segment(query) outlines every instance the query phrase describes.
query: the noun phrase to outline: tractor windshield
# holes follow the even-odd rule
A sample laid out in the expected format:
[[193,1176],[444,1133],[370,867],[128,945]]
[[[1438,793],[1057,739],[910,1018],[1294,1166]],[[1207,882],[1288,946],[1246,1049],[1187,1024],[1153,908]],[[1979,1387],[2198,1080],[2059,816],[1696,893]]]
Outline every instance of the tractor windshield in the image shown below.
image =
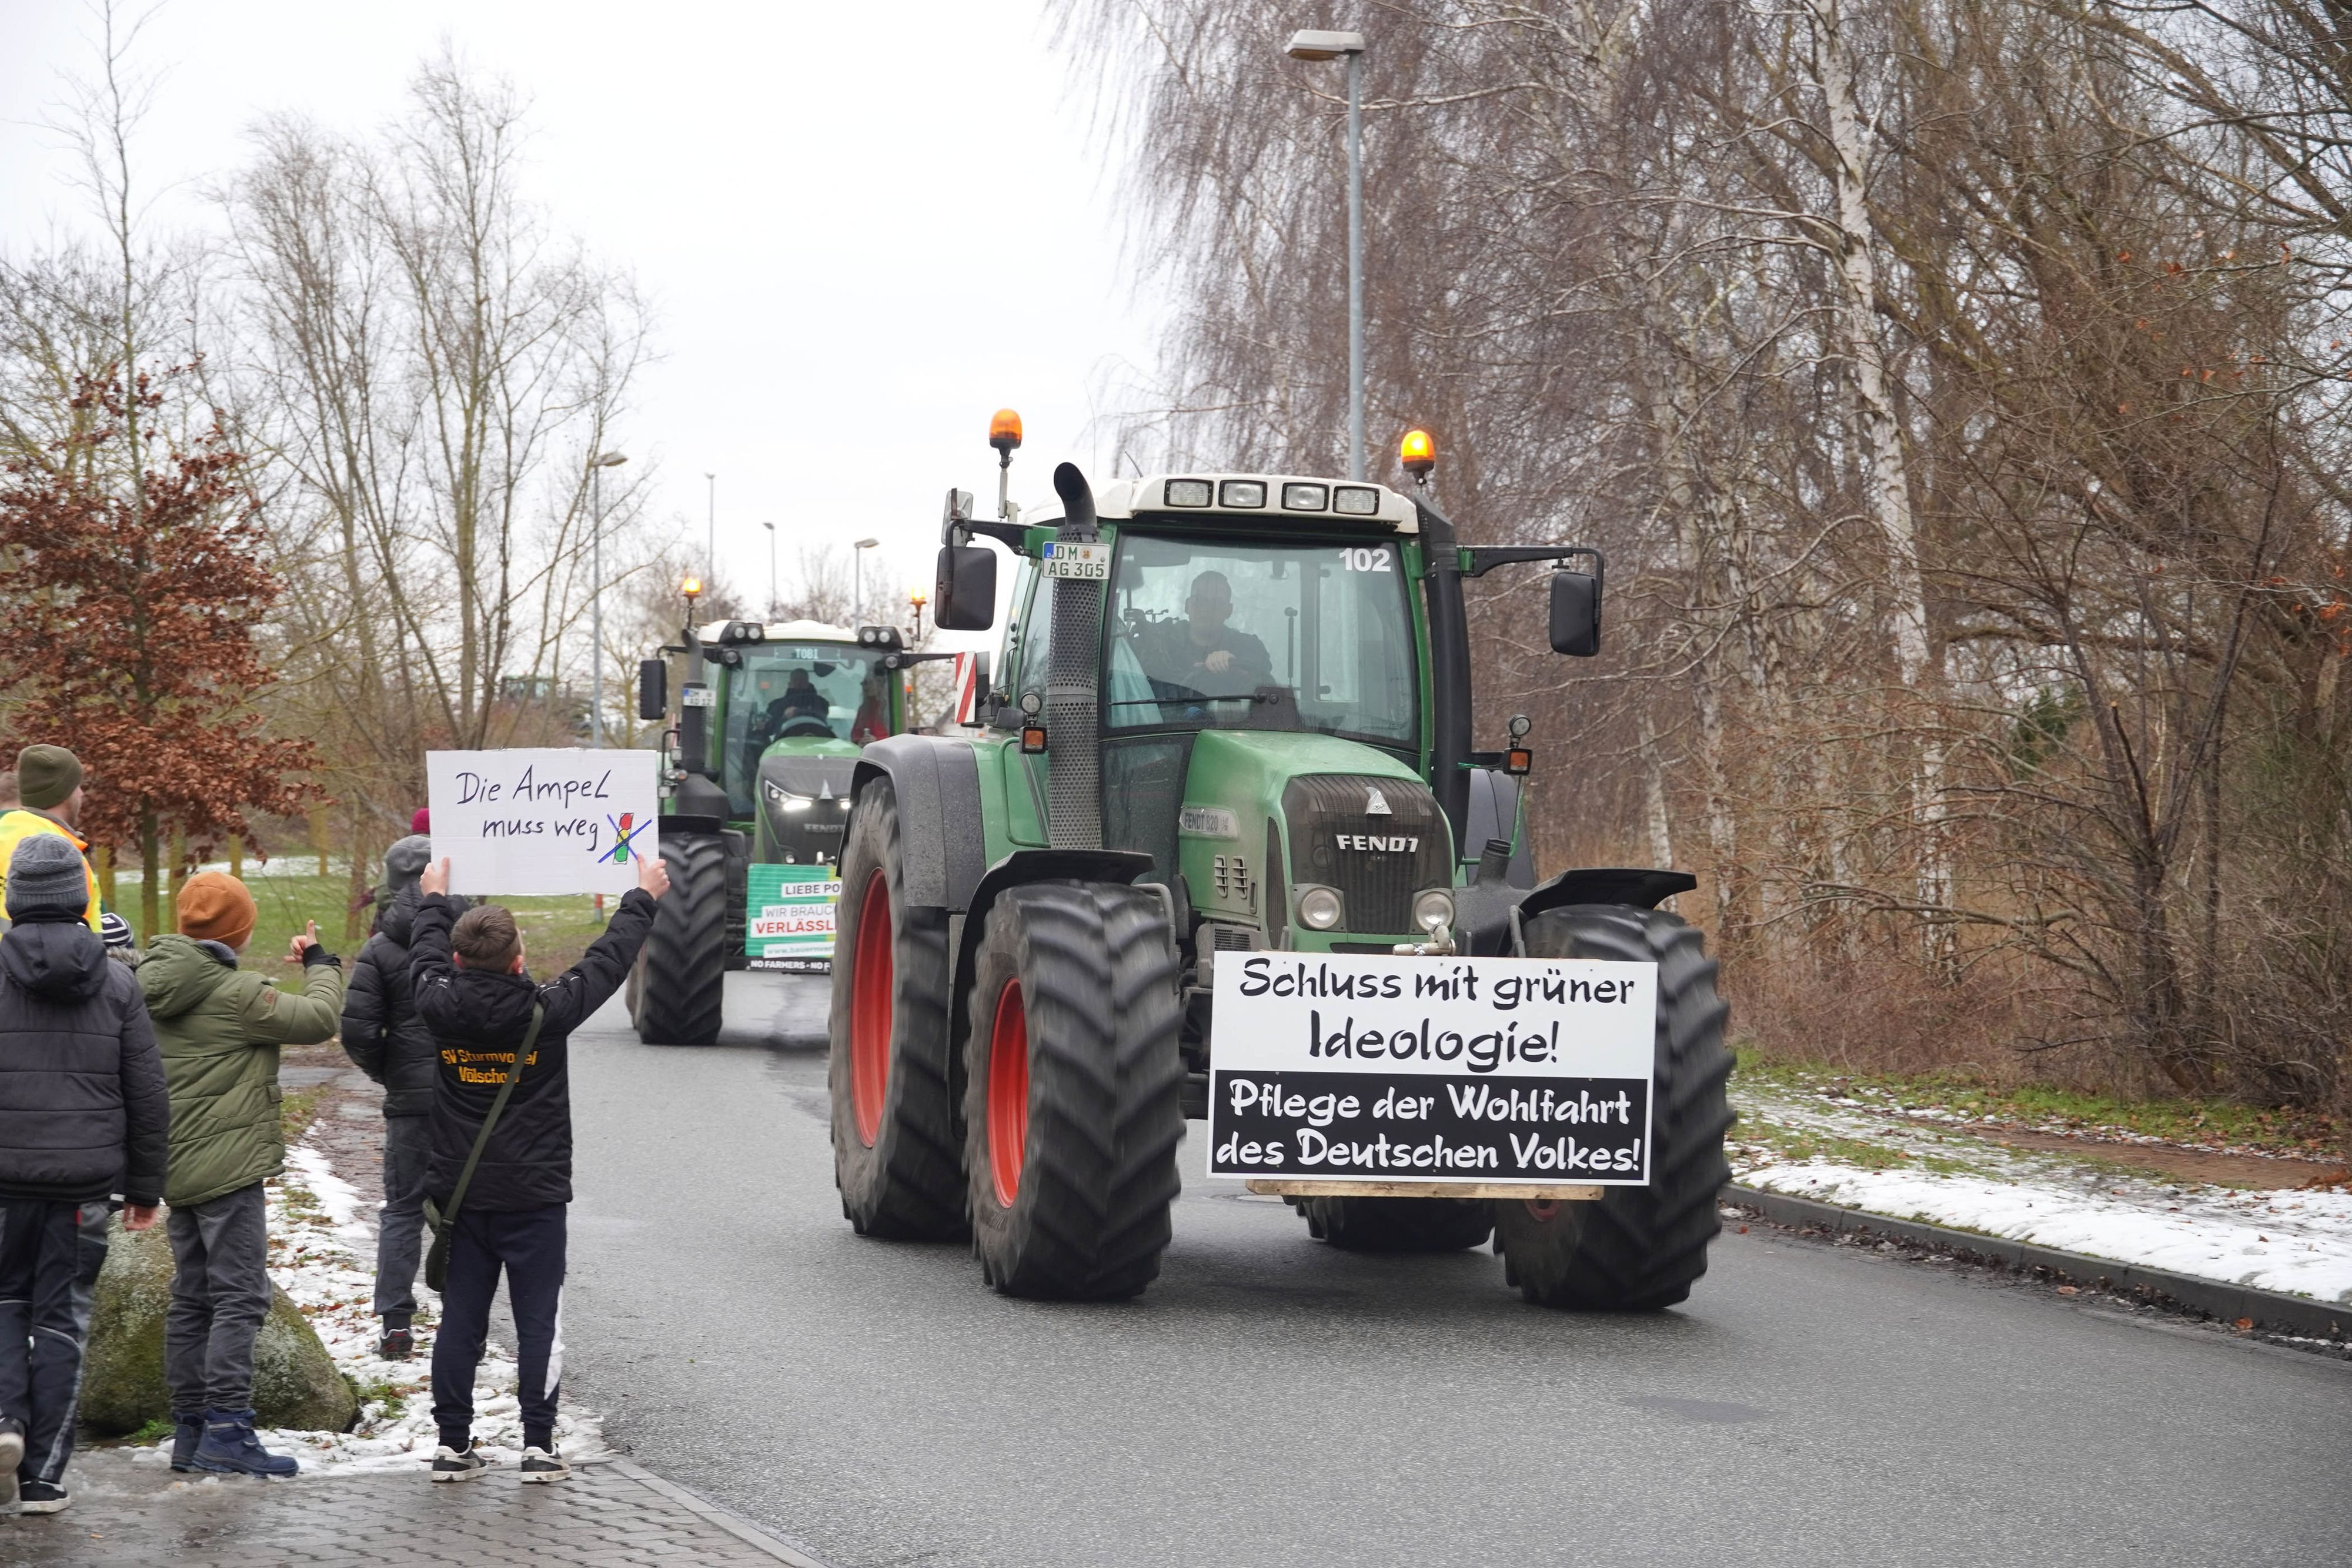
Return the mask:
[[726,708],[724,739],[725,788],[738,814],[750,815],[752,810],[759,761],[770,745],[781,740],[864,744],[890,733],[885,676],[866,650],[838,644],[767,643],[742,647],[744,663],[732,677]]
[[1305,728],[1407,747],[1416,744],[1414,645],[1400,549],[1394,543],[1245,542],[1226,538],[1163,536],[1126,530],[1118,538],[1110,619],[1105,724],[1109,729],[1181,725],[1257,728],[1291,702]]

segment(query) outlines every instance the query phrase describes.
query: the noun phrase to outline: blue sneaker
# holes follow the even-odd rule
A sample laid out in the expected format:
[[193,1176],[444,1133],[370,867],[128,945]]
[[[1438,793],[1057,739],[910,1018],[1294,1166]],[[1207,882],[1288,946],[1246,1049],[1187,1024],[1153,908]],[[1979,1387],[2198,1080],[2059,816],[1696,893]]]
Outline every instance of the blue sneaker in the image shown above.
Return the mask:
[[193,1470],[194,1456],[204,1437],[205,1424],[203,1414],[175,1414],[170,1468],[174,1473],[187,1473]]
[[252,1411],[225,1412],[208,1412],[203,1436],[193,1459],[194,1469],[210,1473],[242,1474],[264,1477],[289,1477],[299,1472],[299,1463],[291,1456],[274,1454],[263,1448],[255,1434]]

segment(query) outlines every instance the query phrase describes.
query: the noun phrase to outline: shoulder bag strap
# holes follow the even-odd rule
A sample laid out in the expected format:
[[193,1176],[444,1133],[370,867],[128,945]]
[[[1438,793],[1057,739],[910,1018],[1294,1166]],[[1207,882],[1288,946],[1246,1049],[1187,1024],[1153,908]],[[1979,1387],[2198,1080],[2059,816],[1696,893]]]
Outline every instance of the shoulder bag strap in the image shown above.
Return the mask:
[[461,1205],[493,1129],[508,1102],[541,1032],[544,1013],[543,1006],[535,1001],[530,1027],[486,1116],[455,1186],[443,1223],[454,1226]]

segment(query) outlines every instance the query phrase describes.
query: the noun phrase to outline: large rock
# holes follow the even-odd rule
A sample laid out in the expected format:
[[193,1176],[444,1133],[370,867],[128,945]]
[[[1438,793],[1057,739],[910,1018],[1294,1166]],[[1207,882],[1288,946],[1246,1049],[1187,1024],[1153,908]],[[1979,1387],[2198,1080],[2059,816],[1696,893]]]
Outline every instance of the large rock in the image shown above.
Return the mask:
[[[117,1217],[107,1260],[96,1287],[80,1401],[80,1422],[92,1435],[122,1436],[172,1415],[163,1370],[163,1330],[173,1266],[163,1224],[135,1233],[123,1230]],[[360,1406],[355,1388],[334,1364],[311,1325],[284,1292],[273,1287],[272,1309],[257,1339],[254,1396],[258,1425],[284,1428],[343,1431],[353,1426]]]

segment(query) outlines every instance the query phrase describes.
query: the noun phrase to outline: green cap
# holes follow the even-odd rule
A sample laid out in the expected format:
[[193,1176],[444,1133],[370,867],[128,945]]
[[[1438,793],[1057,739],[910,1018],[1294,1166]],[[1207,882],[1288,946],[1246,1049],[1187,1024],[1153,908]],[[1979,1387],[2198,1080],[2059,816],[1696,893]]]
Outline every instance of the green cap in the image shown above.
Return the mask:
[[36,744],[21,750],[17,763],[19,798],[23,806],[36,810],[48,810],[67,800],[81,784],[84,770],[76,755],[64,747]]

